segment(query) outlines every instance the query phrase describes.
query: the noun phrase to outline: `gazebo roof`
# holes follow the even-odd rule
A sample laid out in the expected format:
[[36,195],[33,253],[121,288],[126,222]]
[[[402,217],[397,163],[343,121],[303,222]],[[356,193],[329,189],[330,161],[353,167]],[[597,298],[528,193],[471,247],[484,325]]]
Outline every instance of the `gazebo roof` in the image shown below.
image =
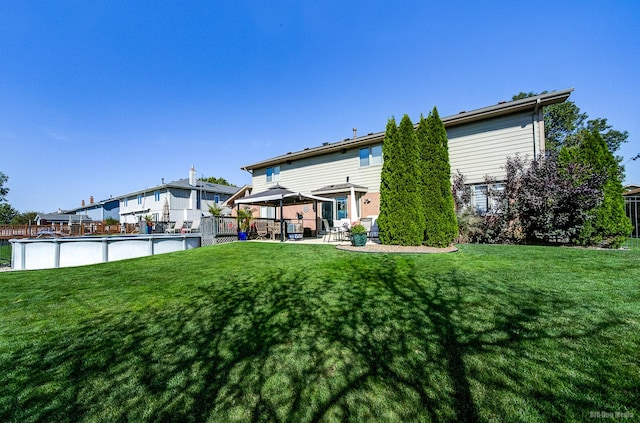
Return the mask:
[[240,199],[235,200],[235,204],[269,205],[273,206],[282,204],[283,205],[297,204],[312,203],[317,201],[322,202],[330,202],[334,200],[332,199],[299,192],[294,192],[278,184],[269,188],[265,191],[240,198]]

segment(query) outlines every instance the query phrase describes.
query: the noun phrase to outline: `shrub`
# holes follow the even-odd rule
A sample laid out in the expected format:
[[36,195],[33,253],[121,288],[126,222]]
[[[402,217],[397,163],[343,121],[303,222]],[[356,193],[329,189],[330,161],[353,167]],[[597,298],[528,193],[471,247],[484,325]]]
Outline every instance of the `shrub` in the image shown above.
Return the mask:
[[366,228],[361,224],[355,224],[357,225],[353,225],[350,229],[351,234],[366,234],[367,232]]
[[624,242],[631,232],[632,228],[630,220],[626,215],[622,194],[623,190],[619,165],[607,145],[605,141],[597,129],[584,129],[578,132],[576,146],[572,147],[565,147],[561,152],[561,160],[565,163],[576,163],[591,167],[594,173],[598,173],[603,177],[599,187],[602,193],[601,200],[589,211],[590,216],[575,238],[580,245],[594,245],[617,248]]
[[[505,166],[506,174],[503,191],[495,189],[495,179],[488,177],[484,180],[488,187],[487,195],[490,201],[495,207],[491,212],[472,220],[468,215],[471,212],[459,213],[460,226],[464,228],[464,238],[472,242],[513,244],[525,242],[534,243],[556,243],[581,244],[580,235],[586,233],[594,216],[592,211],[602,200],[601,187],[604,176],[594,171],[592,167],[577,163],[560,164],[556,155],[527,162],[518,157],[508,158]],[[459,175],[454,180],[454,187],[459,191],[464,175]]]

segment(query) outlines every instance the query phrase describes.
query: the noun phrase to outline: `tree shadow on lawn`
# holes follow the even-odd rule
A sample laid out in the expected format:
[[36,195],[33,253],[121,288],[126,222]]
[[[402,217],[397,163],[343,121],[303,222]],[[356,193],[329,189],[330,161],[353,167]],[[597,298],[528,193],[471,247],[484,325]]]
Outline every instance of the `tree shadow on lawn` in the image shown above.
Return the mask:
[[[412,258],[384,256],[380,259],[345,261],[348,271],[330,272],[323,281],[307,277],[303,271],[270,270],[270,275],[234,277],[186,292],[168,308],[93,317],[84,325],[2,357],[2,420],[45,421],[298,421],[449,421],[585,419],[590,411],[608,410],[611,392],[607,392],[605,379],[620,372],[591,356],[591,348],[606,331],[621,325],[621,319],[612,315],[579,324],[561,325],[580,305],[533,288],[502,280],[482,281],[456,270],[436,275],[417,268]],[[632,391],[618,398],[617,406],[635,407]],[[271,281],[261,285],[256,280]]]

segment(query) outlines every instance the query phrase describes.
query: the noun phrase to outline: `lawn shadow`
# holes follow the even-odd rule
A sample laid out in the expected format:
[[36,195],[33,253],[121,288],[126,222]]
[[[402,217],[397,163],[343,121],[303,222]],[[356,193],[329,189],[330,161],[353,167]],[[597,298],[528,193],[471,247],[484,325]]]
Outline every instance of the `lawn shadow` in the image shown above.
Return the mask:
[[[583,329],[555,327],[554,318],[579,305],[540,290],[500,281],[482,281],[455,270],[435,274],[419,267],[413,257],[382,256],[344,262],[318,279],[301,270],[264,269],[260,277],[232,275],[191,288],[172,304],[115,315],[95,312],[81,327],[74,327],[2,357],[0,371],[6,374],[0,418],[6,421],[272,421],[285,422],[348,421],[465,421],[502,420],[518,409],[507,398],[525,401],[524,415],[533,419],[562,418],[576,406],[574,398],[554,391],[552,372],[539,376],[530,372],[545,366],[545,347],[593,337],[621,323],[615,315],[592,323]],[[577,406],[589,411],[605,397],[598,375],[586,369],[574,374],[570,384],[593,393],[594,400]]]

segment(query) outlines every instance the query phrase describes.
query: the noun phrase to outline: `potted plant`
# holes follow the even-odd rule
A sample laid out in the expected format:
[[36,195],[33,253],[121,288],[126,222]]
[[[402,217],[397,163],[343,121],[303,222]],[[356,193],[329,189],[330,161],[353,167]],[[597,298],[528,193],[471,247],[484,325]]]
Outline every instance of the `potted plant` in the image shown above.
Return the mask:
[[351,243],[353,246],[360,247],[365,246],[367,239],[367,229],[361,224],[354,224],[350,229],[351,239]]
[[253,216],[252,215],[252,210],[249,208],[246,208],[237,210],[237,215],[239,231],[239,240],[243,241],[248,239],[248,233]]
[[211,216],[221,216],[222,212],[222,206],[221,208],[218,204],[212,203],[214,204],[210,204],[208,208],[210,213],[213,215]]

